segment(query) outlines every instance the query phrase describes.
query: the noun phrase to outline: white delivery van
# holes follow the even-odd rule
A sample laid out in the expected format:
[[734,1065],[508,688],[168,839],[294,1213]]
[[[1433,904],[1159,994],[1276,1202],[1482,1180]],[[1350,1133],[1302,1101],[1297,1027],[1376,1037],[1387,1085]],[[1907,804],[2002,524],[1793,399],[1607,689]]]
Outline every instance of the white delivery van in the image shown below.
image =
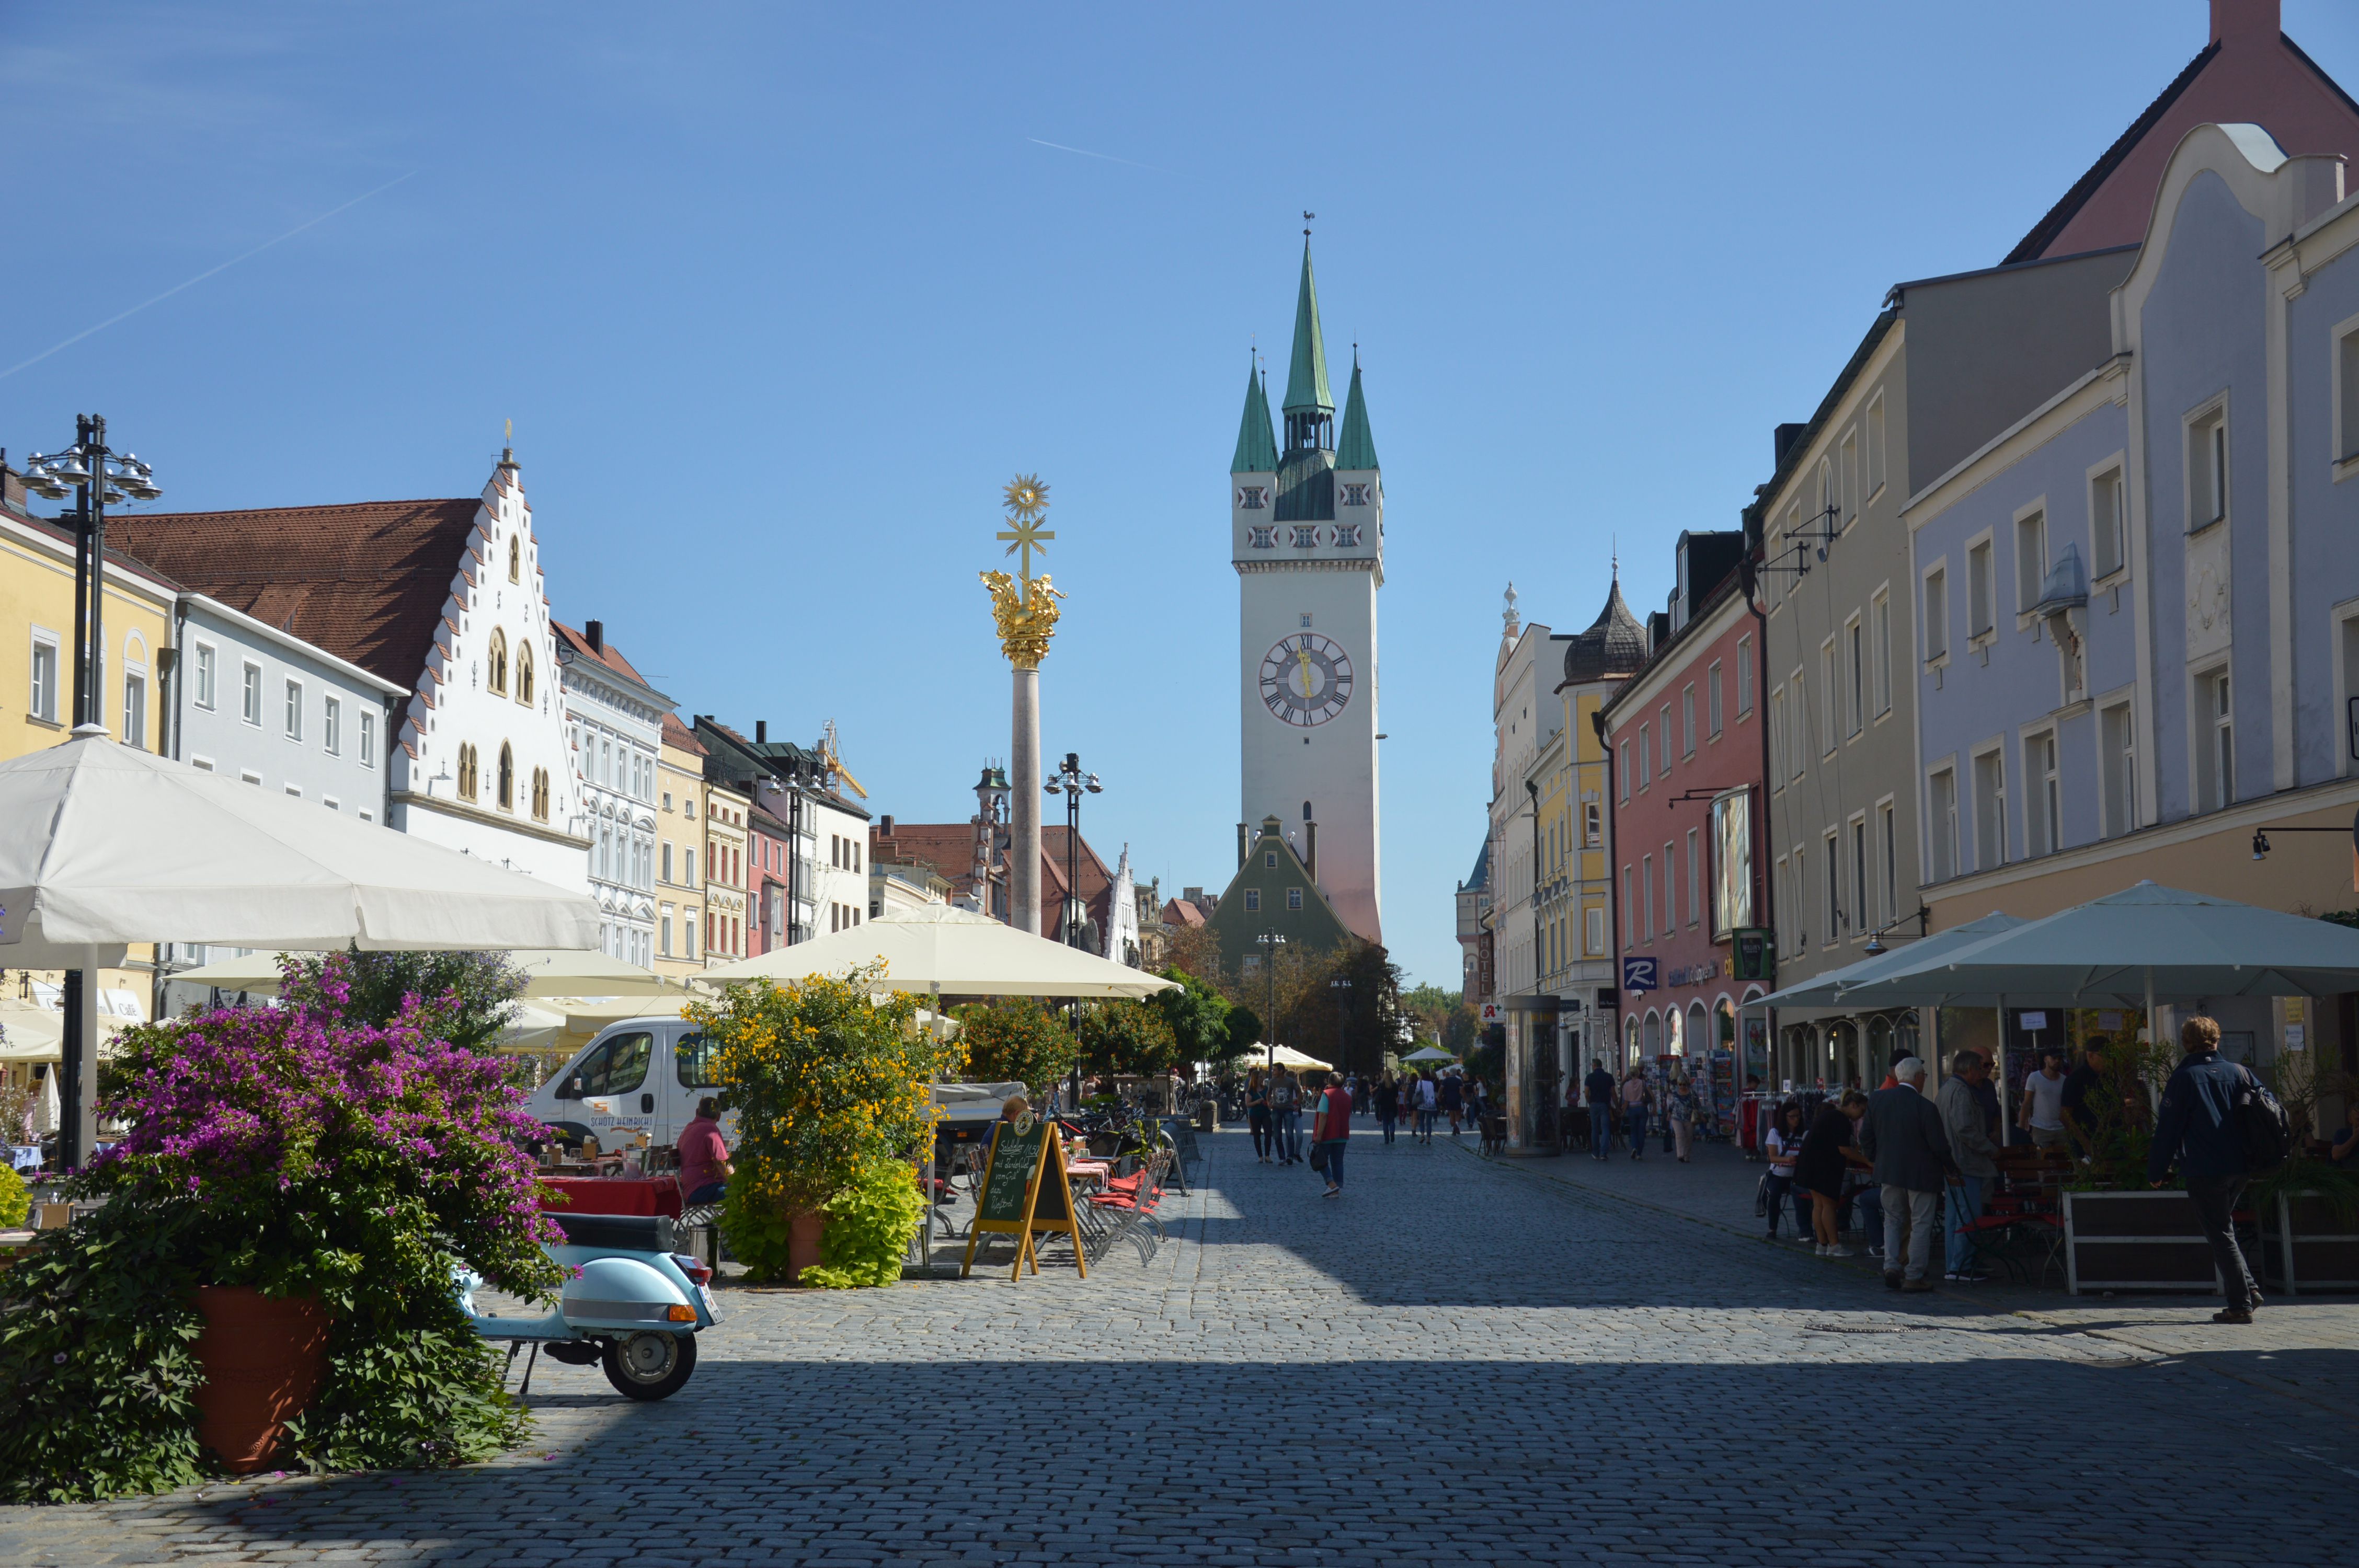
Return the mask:
[[[705,1038],[694,1024],[674,1016],[628,1020],[608,1026],[525,1103],[525,1111],[555,1129],[569,1146],[590,1135],[610,1151],[634,1141],[644,1131],[653,1147],[671,1147],[694,1113],[699,1099],[720,1092],[708,1067]],[[732,1110],[722,1117],[723,1137],[734,1146],[736,1116]]]

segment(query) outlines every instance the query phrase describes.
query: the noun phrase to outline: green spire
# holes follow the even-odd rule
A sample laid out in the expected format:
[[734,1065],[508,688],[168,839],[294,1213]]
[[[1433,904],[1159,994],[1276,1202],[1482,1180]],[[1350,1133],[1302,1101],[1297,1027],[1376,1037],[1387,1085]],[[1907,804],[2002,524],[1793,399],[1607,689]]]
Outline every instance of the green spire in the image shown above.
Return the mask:
[[1353,371],[1334,464],[1338,470],[1375,470],[1380,466],[1374,448],[1363,396],[1361,376],[1355,348]]
[[1273,425],[1265,385],[1249,363],[1248,380],[1239,435],[1231,470],[1232,473],[1276,473],[1278,464]]
[[1306,237],[1288,379],[1283,409],[1288,414],[1314,412],[1332,416],[1334,407],[1327,373],[1309,243]]

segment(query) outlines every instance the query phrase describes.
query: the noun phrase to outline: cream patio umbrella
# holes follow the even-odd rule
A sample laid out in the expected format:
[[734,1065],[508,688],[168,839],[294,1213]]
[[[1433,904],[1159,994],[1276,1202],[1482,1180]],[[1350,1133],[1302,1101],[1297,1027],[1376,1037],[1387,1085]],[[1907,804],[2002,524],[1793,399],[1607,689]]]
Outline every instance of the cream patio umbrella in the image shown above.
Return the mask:
[[1141,998],[1172,987],[1172,981],[1021,931],[978,914],[943,904],[878,916],[861,925],[705,971],[698,979],[718,985],[754,979],[781,980],[842,974],[883,959],[886,983],[897,989],[951,996],[1017,995],[1081,998]]
[[1297,1070],[1329,1070],[1332,1065],[1292,1047],[1284,1045],[1274,1046],[1257,1045],[1256,1049],[1263,1052],[1269,1065],[1286,1067]]
[[[592,950],[516,950],[504,955],[511,964],[526,972],[528,980],[519,995],[527,999],[679,995],[680,984],[636,965]],[[277,954],[258,952],[171,973],[169,979],[259,994],[276,994],[280,982]]]
[[[274,950],[342,947],[429,950],[596,947],[597,908],[584,893],[542,882],[484,860],[114,741],[95,724],[80,726],[63,744],[0,762],[0,966],[98,971],[134,942],[173,940]],[[93,1136],[98,1008],[84,1009],[79,1047],[77,1150],[87,1150]]]

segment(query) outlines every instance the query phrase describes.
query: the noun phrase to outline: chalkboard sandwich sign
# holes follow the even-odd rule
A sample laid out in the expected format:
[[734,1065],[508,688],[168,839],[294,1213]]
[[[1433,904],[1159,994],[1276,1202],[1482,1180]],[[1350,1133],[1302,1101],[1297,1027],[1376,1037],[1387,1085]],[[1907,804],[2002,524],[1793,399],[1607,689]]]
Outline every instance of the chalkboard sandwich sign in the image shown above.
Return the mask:
[[977,1245],[985,1234],[1013,1234],[1019,1239],[1011,1279],[1020,1279],[1027,1262],[1036,1275],[1039,1271],[1033,1242],[1035,1233],[1065,1233],[1072,1239],[1077,1271],[1085,1279],[1087,1269],[1060,1141],[1047,1119],[1026,1111],[1014,1120],[996,1123],[986,1160],[984,1178],[962,1267],[962,1278],[970,1276]]

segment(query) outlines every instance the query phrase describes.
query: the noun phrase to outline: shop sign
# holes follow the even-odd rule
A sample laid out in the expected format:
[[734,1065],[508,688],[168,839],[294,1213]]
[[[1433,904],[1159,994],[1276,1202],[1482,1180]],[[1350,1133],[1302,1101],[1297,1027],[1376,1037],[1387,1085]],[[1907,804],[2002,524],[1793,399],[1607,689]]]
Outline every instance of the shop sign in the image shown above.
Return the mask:
[[1658,959],[1650,956],[1625,956],[1622,960],[1622,989],[1634,994],[1658,990],[1661,988],[1658,977]]

